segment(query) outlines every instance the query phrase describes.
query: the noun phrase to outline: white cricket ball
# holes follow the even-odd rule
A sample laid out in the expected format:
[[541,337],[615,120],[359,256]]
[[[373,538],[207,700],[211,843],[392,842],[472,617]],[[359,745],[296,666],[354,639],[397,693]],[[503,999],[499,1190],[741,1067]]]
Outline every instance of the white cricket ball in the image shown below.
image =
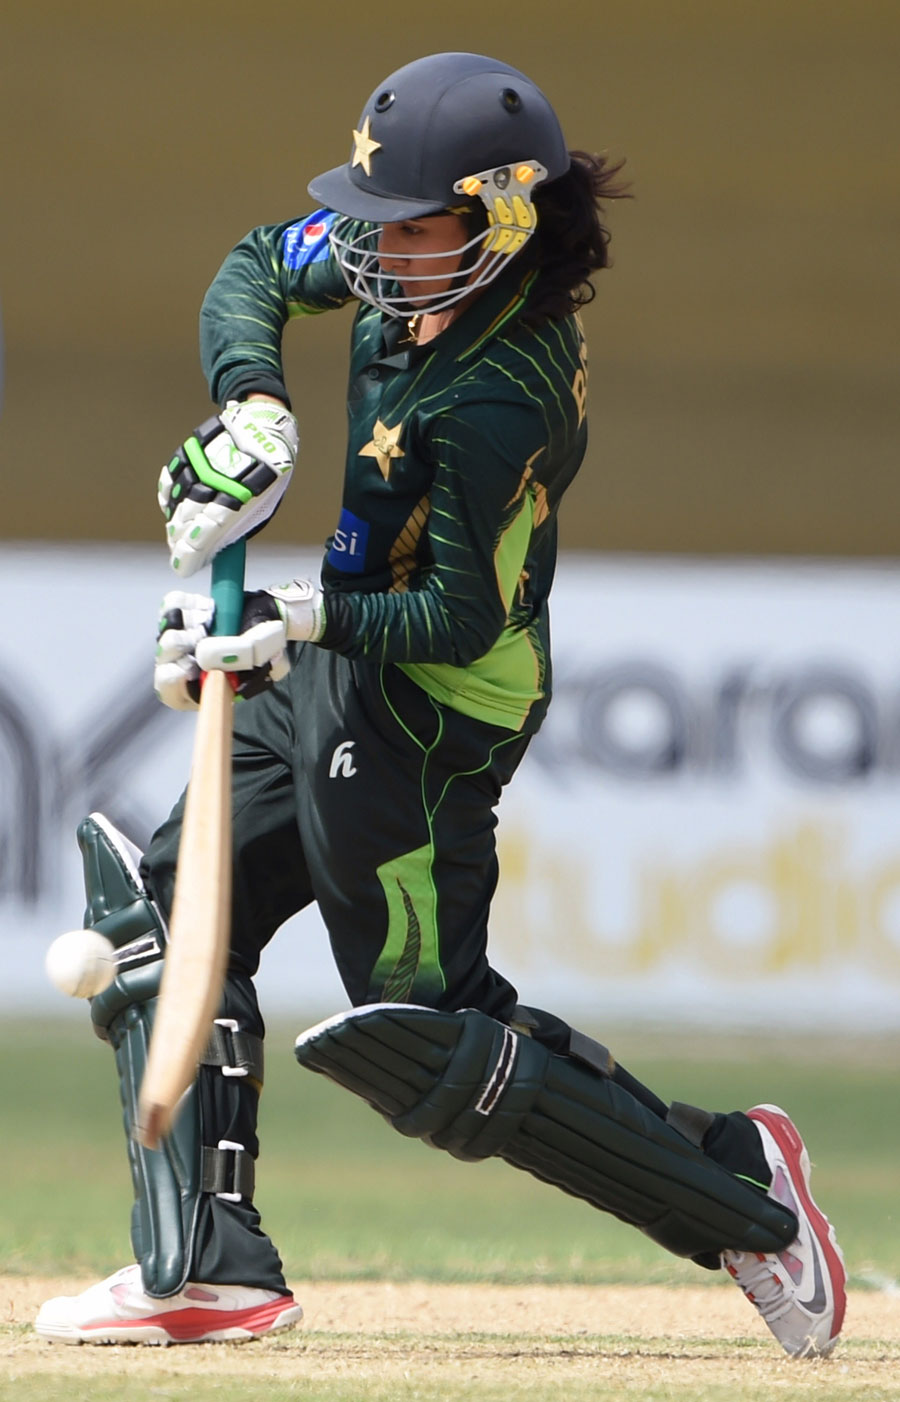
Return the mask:
[[111,984],[116,972],[115,949],[111,942],[95,929],[80,929],[61,934],[50,946],[45,956],[45,966],[49,979],[56,987],[69,996],[87,998],[97,995]]

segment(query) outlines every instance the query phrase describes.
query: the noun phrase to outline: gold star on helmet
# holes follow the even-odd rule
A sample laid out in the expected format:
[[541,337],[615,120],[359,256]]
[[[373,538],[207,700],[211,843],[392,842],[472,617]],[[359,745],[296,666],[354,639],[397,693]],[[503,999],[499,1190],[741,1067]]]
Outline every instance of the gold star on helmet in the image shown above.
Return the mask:
[[374,425],[372,440],[360,450],[359,455],[376,458],[380,470],[386,482],[389,477],[392,460],[405,455],[399,445],[399,441],[403,427],[402,422],[392,428],[386,427],[379,418]]
[[351,167],[362,165],[366,175],[371,177],[371,159],[374,152],[382,148],[381,144],[373,139],[370,134],[370,119],[367,114],[361,131],[353,130],[353,135],[355,146]]

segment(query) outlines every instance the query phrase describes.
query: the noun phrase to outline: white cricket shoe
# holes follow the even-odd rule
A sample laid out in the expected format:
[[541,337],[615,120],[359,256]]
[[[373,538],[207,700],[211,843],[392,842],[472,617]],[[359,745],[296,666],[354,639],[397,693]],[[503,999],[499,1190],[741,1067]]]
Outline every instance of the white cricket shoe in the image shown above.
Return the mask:
[[35,1330],[43,1339],[70,1344],[89,1343],[143,1343],[148,1344],[197,1343],[247,1340],[296,1323],[302,1318],[302,1310],[291,1294],[283,1295],[269,1290],[231,1285],[187,1284],[179,1294],[160,1300],[144,1293],[139,1266],[134,1263],[74,1297],[55,1297],[43,1304],[35,1322]]
[[774,1105],[760,1105],[747,1112],[759,1131],[765,1156],[773,1175],[768,1195],[791,1209],[799,1217],[799,1233],[788,1249],[775,1254],[756,1254],[727,1250],[721,1254],[722,1264],[752,1302],[787,1353],[794,1357],[823,1356],[832,1351],[841,1330],[846,1306],[846,1268],[832,1226],[811,1198],[809,1186],[811,1168],[808,1153],[797,1129],[784,1111]]

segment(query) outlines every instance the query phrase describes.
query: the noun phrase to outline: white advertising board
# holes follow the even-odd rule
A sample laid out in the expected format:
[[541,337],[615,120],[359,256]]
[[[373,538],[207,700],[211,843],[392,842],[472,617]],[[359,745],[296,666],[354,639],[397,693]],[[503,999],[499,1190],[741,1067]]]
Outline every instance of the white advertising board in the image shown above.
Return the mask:
[[[900,1019],[900,568],[886,565],[569,556],[561,560],[552,603],[556,695],[546,722],[500,805],[501,882],[492,917],[492,958],[529,1001],[600,1026],[607,1017],[742,1027],[896,1028]],[[151,691],[152,643],[158,602],[173,580],[155,547],[47,547],[5,546],[0,566],[5,612],[0,655],[0,1011],[70,1011],[43,976],[43,952],[56,933],[81,924],[84,897],[74,830],[81,815],[98,807],[140,842],[165,814],[187,775],[194,719],[160,708]],[[335,1010],[345,1003],[315,911],[292,920],[267,950],[259,982],[265,1012]],[[252,586],[317,568],[317,553],[273,551],[256,544],[250,554]]]

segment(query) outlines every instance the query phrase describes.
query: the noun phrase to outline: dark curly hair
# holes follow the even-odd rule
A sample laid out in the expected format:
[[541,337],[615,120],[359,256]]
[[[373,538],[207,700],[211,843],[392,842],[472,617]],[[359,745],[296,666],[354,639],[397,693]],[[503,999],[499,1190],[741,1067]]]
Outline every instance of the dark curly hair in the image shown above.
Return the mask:
[[609,265],[610,232],[603,222],[605,201],[631,197],[628,183],[618,180],[625,160],[612,162],[605,156],[572,149],[570,167],[567,173],[535,191],[534,202],[538,214],[537,227],[525,255],[540,270],[523,314],[523,320],[534,325],[546,320],[562,319],[592,301],[595,293],[591,275]]

